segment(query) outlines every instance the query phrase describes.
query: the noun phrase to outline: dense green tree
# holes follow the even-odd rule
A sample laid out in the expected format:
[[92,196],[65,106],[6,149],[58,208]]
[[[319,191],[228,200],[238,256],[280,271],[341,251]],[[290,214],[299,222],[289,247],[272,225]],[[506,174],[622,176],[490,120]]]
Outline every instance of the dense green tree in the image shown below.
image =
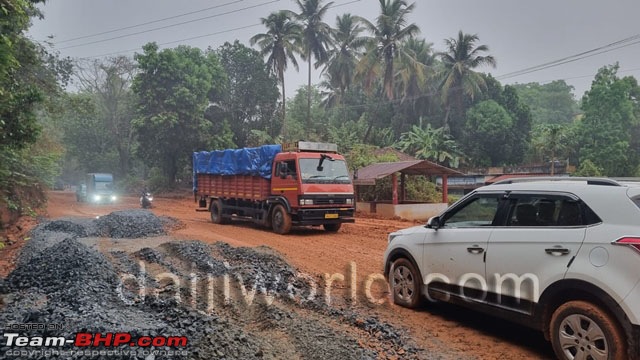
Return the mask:
[[[83,91],[93,95],[90,100],[95,101],[96,108],[92,115],[102,119],[96,119],[96,129],[87,129],[87,131],[96,131],[102,136],[109,136],[108,144],[117,152],[118,160],[118,168],[92,169],[98,171],[114,172],[122,178],[130,173],[130,167],[135,139],[132,123],[135,113],[135,100],[130,88],[135,74],[136,67],[132,59],[122,56],[104,59],[85,61],[78,64],[76,73]],[[81,157],[84,147],[80,146],[77,150]],[[69,118],[74,119],[77,114],[70,113]],[[74,137],[69,141],[81,140]],[[82,109],[79,114],[85,114]],[[84,164],[90,166],[90,162]]]
[[573,87],[569,85],[563,80],[557,80],[546,84],[532,83],[512,85],[517,91],[520,98],[530,108],[532,116],[532,122],[534,125],[541,124],[567,124],[571,122],[579,110],[578,105],[572,93]]
[[[77,160],[78,164],[84,172],[114,172],[118,167],[118,154],[116,146],[117,139],[108,131],[108,117],[104,114],[102,100],[98,94],[87,92],[77,94],[68,94],[61,102],[66,110],[62,116],[60,122],[64,133],[63,138],[66,147],[67,155]],[[119,175],[126,175],[125,172]]]
[[134,125],[140,145],[138,152],[148,165],[160,167],[168,185],[172,186],[178,173],[190,163],[192,152],[209,146],[210,138],[217,135],[212,133],[212,123],[205,118],[205,112],[210,103],[210,99],[219,98],[225,82],[224,70],[214,52],[203,53],[200,49],[183,46],[159,51],[156,43],[149,43],[143,47],[143,53],[134,55],[139,65],[139,72],[134,79],[132,88],[138,98],[138,110]]
[[468,103],[464,106],[471,106],[479,102],[487,100],[493,100],[506,110],[513,120],[510,137],[507,139],[509,152],[504,160],[505,164],[520,164],[532,157],[531,151],[532,122],[530,109],[521,99],[518,93],[514,87],[510,85],[502,86],[492,75],[481,74],[486,84],[486,90],[472,102],[467,98]]
[[445,39],[446,51],[437,53],[443,64],[443,70],[441,76],[441,94],[448,111],[445,117],[445,126],[449,127],[454,137],[460,138],[464,116],[464,97],[475,98],[487,87],[482,75],[473,70],[479,67],[487,65],[495,67],[496,61],[492,55],[480,55],[490,50],[487,45],[474,45],[480,39],[476,34],[466,34],[459,30],[457,38]]
[[633,112],[637,109],[639,100],[632,95],[637,93],[638,82],[632,77],[619,78],[617,74],[618,64],[610,66],[605,66],[599,70],[590,88],[585,94],[582,100],[582,108],[584,115],[580,123],[578,133],[580,146],[579,151],[579,158],[581,163],[586,160],[590,160],[598,168],[602,169],[604,176],[633,176],[638,164],[638,156],[637,149],[631,148],[631,135],[638,126],[638,120]]
[[307,124],[308,102],[309,96],[307,93],[307,87],[303,86],[298,89],[293,99],[289,101],[287,110],[289,123],[289,134],[290,138],[295,140],[318,141],[328,141],[328,135],[329,121],[325,109],[322,105],[322,95],[316,86],[311,86],[311,116],[319,121],[314,121],[310,128]]
[[514,164],[519,164],[523,162],[528,151],[531,138],[532,123],[530,110],[527,105],[521,101],[516,90],[512,86],[508,85],[504,87],[499,104],[509,112],[513,120],[513,125],[511,130],[510,147],[510,152],[507,163]]
[[467,119],[465,128],[466,138],[466,153],[469,157],[473,165],[480,166],[496,166],[501,165],[509,160],[513,120],[509,112],[493,100],[488,100],[477,103],[467,113]]
[[407,64],[413,65],[411,75],[422,79],[424,71],[423,65],[413,57],[411,53],[407,52],[402,48],[401,43],[419,33],[419,28],[415,23],[408,24],[408,17],[415,7],[415,2],[409,5],[403,0],[379,0],[380,12],[374,23],[364,18],[360,18],[365,27],[372,35],[367,40],[367,52],[360,62],[358,71],[366,86],[370,88],[374,79],[380,75],[378,70],[382,65],[383,77],[383,89],[388,99],[394,99],[395,63],[400,59]]
[[45,197],[44,190],[46,186],[52,185],[59,172],[58,162],[63,151],[53,131],[46,137],[41,136],[41,130],[56,130],[50,122],[50,113],[58,110],[55,101],[69,78],[71,67],[70,61],[60,59],[57,55],[46,50],[43,46],[28,39],[24,33],[30,24],[30,16],[41,16],[34,5],[43,1],[5,0],[0,3],[0,213],[8,210],[18,214],[28,211],[28,207],[37,206]]
[[217,105],[222,111],[221,115],[226,119],[234,134],[234,142],[241,147],[247,146],[251,130],[259,130],[264,131],[272,137],[276,136],[280,133],[281,125],[277,118],[277,101],[279,96],[277,86],[277,79],[271,73],[265,64],[263,58],[259,52],[247,47],[236,40],[233,44],[227,43],[218,48],[216,52],[227,75],[225,89],[216,100]]
[[296,0],[300,12],[296,15],[303,27],[302,34],[301,53],[303,57],[308,63],[307,112],[307,128],[311,128],[311,97],[312,93],[311,84],[311,79],[312,57],[316,60],[315,65],[316,69],[328,60],[328,46],[331,42],[330,35],[332,30],[329,25],[322,21],[333,2],[323,4],[323,0]]
[[567,157],[571,148],[570,146],[571,142],[569,138],[570,134],[570,129],[568,125],[554,124],[543,124],[536,126],[532,143],[534,149],[540,156],[541,160],[551,162],[551,175],[555,175],[555,164],[558,159]]
[[299,50],[297,47],[300,42],[302,30],[301,26],[291,19],[290,12],[284,11],[271,13],[267,18],[261,18],[261,22],[267,28],[267,32],[258,34],[252,37],[250,41],[252,45],[257,44],[261,50],[261,54],[267,58],[267,66],[271,68],[273,72],[277,77],[282,89],[282,136],[287,139],[286,122],[286,99],[284,73],[290,62],[297,71],[298,65],[295,55]]

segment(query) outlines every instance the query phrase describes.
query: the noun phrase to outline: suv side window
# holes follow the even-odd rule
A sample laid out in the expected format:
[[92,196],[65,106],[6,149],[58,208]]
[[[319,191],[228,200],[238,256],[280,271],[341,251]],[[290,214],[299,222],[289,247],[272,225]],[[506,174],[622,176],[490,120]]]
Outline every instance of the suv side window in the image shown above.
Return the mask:
[[448,228],[474,227],[483,226],[492,226],[494,222],[499,205],[502,198],[502,194],[479,194],[455,209],[449,214],[445,215],[444,226]]
[[521,195],[519,194],[510,198],[507,226],[555,226],[582,226],[594,224],[601,221],[597,215],[587,206],[582,202],[566,196],[537,194],[527,195]]

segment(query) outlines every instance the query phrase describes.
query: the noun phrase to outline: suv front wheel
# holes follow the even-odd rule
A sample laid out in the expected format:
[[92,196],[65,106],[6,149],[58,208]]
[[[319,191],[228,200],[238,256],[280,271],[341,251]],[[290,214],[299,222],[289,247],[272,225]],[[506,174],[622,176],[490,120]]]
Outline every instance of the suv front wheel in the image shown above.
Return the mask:
[[584,301],[570,301],[560,306],[552,315],[550,326],[550,336],[554,351],[557,357],[564,360],[583,359],[598,359],[619,360],[626,359],[627,351],[627,346],[620,328],[611,316],[595,305]]
[[391,289],[393,301],[396,304],[404,307],[413,308],[417,307],[420,301],[420,288],[421,280],[418,272],[412,262],[405,258],[399,258],[393,262],[389,276],[389,281]]

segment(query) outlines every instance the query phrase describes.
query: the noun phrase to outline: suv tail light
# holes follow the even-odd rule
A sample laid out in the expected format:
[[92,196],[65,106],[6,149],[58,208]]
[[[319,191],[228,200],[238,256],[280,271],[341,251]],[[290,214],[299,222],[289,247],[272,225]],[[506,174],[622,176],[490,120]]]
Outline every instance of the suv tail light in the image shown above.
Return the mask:
[[620,245],[628,246],[634,249],[639,252],[640,252],[640,237],[623,237],[613,242],[613,244]]

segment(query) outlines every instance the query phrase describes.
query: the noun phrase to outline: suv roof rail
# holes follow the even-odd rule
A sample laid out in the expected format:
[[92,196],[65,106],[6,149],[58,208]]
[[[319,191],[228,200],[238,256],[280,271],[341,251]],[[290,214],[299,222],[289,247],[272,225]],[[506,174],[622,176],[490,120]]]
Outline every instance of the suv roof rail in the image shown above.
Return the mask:
[[619,182],[640,182],[640,177],[613,177],[615,178],[610,178],[614,180],[615,180]]
[[[585,181],[589,185],[617,186],[623,186],[620,182],[615,179],[608,178],[588,177],[570,177],[566,176],[562,177],[546,176],[542,176],[538,177],[524,177],[507,179],[499,181],[492,185],[502,185],[507,184],[527,182],[538,181]],[[640,181],[640,178],[636,178],[635,177],[636,181]]]

